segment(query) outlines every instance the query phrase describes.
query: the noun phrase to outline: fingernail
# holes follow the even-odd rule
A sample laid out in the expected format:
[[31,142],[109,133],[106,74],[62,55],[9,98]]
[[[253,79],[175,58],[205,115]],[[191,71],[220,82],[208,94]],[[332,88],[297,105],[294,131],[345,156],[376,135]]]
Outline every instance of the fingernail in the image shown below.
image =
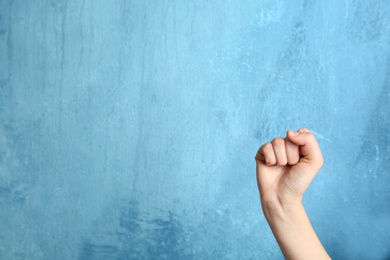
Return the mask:
[[289,130],[290,134],[290,135],[295,136],[299,135],[299,132],[293,131],[294,130]]

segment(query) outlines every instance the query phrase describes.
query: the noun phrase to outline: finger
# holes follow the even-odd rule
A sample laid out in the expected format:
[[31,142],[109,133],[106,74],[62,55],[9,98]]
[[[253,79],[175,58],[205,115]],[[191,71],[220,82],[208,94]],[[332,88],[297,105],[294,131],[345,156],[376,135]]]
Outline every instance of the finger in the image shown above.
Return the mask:
[[275,154],[276,160],[276,164],[282,166],[286,165],[287,164],[287,160],[285,144],[285,140],[282,138],[276,138],[274,139],[273,139],[271,143],[272,143],[273,150]]
[[299,150],[299,146],[293,143],[287,138],[285,139],[286,149],[287,163],[290,165],[294,165],[298,163],[300,158]]
[[265,160],[264,156],[261,150],[261,148],[259,148],[256,154],[255,159],[255,160],[264,162]]
[[265,163],[267,165],[275,165],[276,161],[276,158],[274,153],[273,148],[271,143],[266,143],[260,147],[255,158],[260,161]]
[[301,128],[298,132],[292,131],[291,130],[287,132],[287,137],[292,143],[300,146],[300,152],[304,159],[311,163],[316,164],[320,166],[322,166],[323,162],[323,159],[322,154],[317,141],[315,137],[310,131],[305,128]]

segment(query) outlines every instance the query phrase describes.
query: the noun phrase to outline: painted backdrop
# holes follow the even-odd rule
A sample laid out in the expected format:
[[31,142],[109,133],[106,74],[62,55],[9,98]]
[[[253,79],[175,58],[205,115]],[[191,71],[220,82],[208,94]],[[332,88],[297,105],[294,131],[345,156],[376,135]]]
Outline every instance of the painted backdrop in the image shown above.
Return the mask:
[[256,184],[254,155],[261,144],[292,129],[307,127],[315,133],[323,150],[325,165],[307,192],[304,203],[313,225],[325,247],[334,259],[389,259],[390,252],[390,2],[377,0],[283,1],[260,0],[234,1],[117,0],[113,1],[41,0],[36,1],[0,0],[0,259],[283,259],[261,211]]

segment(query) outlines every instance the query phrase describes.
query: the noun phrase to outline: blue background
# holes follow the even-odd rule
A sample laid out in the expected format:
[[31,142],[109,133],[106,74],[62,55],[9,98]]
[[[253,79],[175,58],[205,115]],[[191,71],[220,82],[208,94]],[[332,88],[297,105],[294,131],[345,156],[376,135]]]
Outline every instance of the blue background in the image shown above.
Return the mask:
[[289,1],[254,0],[242,1],[176,1],[172,0],[136,1],[49,0],[43,1],[0,0],[0,258],[8,259],[283,259],[261,211],[255,177],[254,155],[261,144],[292,129],[307,127],[315,133],[323,150],[325,165],[306,193],[304,203],[313,225],[327,250],[334,259],[390,259],[390,2],[374,0]]

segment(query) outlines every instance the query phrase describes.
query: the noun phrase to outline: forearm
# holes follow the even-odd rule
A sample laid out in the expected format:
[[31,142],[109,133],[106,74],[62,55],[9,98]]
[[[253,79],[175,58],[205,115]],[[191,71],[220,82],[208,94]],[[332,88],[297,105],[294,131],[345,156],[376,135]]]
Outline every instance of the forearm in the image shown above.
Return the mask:
[[329,255],[326,252],[313,229],[311,224],[302,204],[303,203],[298,203],[284,207],[277,205],[267,204],[263,203],[263,212],[280,247],[286,259],[330,259]]

